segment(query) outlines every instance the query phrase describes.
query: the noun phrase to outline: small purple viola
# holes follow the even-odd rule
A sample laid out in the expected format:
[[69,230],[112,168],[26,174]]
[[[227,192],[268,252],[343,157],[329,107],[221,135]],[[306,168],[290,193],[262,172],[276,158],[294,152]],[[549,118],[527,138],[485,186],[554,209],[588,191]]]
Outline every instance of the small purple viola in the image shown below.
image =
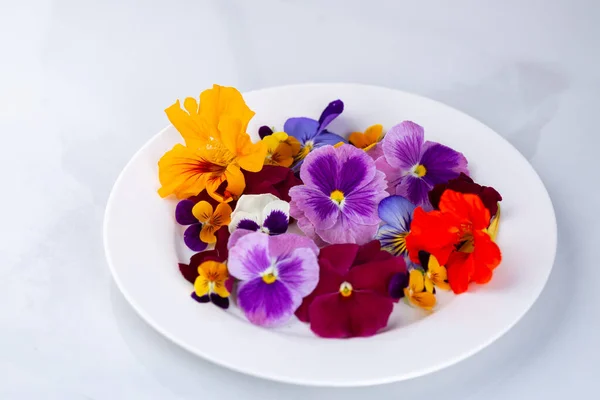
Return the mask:
[[[326,129],[329,124],[342,113],[344,109],[344,105],[342,101],[338,99],[329,103],[322,113],[318,121],[307,117],[301,117],[289,118],[284,125],[284,132],[298,140],[302,146],[300,151],[296,158],[296,162],[293,167],[295,171],[299,170],[305,157],[314,149],[327,145],[335,145],[341,142],[347,144],[347,140],[334,133],[330,132]],[[263,133],[267,133],[266,129]]]
[[382,199],[387,197],[385,175],[375,169],[375,162],[362,150],[350,145],[343,145],[339,147],[326,146],[316,150],[308,155],[300,171],[300,176],[304,184],[290,189],[290,215],[298,220],[298,226],[305,234],[319,243],[324,242],[332,244],[350,243],[365,244],[371,240],[377,231],[380,221],[377,211],[377,206]]
[[229,252],[228,268],[230,275],[238,279],[237,304],[251,323],[263,326],[275,326],[283,324],[290,319],[305,297],[314,290],[319,280],[318,248],[308,237],[292,234],[286,234],[271,236],[258,232],[245,232],[243,236],[233,238]]
[[289,203],[286,202],[271,194],[267,193],[258,195],[242,195],[239,199],[235,208],[231,216],[231,221],[229,225],[229,230],[232,234],[236,229],[243,229],[253,231],[260,231],[272,235],[278,235],[286,232],[289,224]]
[[426,210],[431,210],[432,207],[427,195],[434,185],[447,182],[457,177],[462,173],[468,174],[467,161],[463,154],[441,144],[424,140],[424,128],[415,123],[410,121],[405,121],[389,129],[382,142],[384,156],[377,159],[376,163],[377,169],[385,173],[388,183],[388,193],[399,195],[404,197],[417,206],[421,206]]

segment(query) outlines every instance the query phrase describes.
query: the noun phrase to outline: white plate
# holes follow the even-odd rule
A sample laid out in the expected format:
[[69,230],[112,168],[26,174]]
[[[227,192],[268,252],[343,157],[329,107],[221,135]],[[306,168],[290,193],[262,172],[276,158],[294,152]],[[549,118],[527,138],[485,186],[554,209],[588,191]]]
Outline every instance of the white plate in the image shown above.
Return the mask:
[[315,337],[305,325],[296,320],[277,330],[265,329],[249,324],[235,307],[225,312],[208,304],[199,304],[189,298],[193,287],[179,274],[177,262],[188,262],[189,253],[182,251],[182,230],[174,220],[175,200],[165,200],[158,197],[157,160],[181,138],[173,127],[167,127],[137,152],[118,178],[107,205],[104,230],[105,251],[111,271],[118,286],[132,306],[151,326],[180,346],[217,364],[258,377],[299,384],[330,386],[354,386],[378,384],[408,379],[444,368],[466,358],[487,346],[511,328],[532,305],[545,285],[554,261],[557,236],[553,207],[542,182],[523,156],[505,140],[483,124],[460,112],[432,100],[399,91],[369,86],[341,84],[316,84],[273,88],[251,92],[243,96],[255,114],[248,131],[257,139],[257,128],[264,124],[281,128],[288,117],[307,116],[317,119],[328,102],[338,98],[345,102],[345,111],[330,127],[331,131],[344,135],[380,122],[387,129],[404,120],[412,120],[425,127],[426,139],[440,142],[466,154],[473,178],[479,183],[494,187],[503,195],[499,242],[504,257],[491,282],[484,286],[471,285],[470,292],[457,296],[447,293],[439,299],[439,309],[430,315],[401,303],[396,306],[389,325],[384,332],[367,339],[332,340]]

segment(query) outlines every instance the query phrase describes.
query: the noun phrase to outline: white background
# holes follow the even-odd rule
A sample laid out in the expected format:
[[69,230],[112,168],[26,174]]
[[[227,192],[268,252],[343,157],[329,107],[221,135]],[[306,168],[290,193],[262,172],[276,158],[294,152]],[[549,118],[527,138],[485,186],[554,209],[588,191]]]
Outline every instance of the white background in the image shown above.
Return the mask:
[[[0,399],[290,399],[356,399],[443,398],[449,400],[484,399],[559,399],[594,396],[600,364],[600,288],[600,230],[598,161],[600,98],[600,3],[592,1],[497,1],[290,0],[100,1],[62,0],[1,1],[0,16],[0,265]],[[168,122],[162,110],[177,98],[196,95],[213,83],[236,86],[242,91],[290,83],[333,81],[375,84],[406,90],[434,98],[471,114],[507,138],[532,163],[546,185],[555,206],[559,230],[558,258],[547,286],[537,303],[516,327],[490,347],[466,361],[432,375],[392,385],[357,389],[317,389],[267,382],[222,369],[186,353],[153,331],[133,311],[112,282],[103,254],[101,230],[104,207],[115,178],[132,154]]]

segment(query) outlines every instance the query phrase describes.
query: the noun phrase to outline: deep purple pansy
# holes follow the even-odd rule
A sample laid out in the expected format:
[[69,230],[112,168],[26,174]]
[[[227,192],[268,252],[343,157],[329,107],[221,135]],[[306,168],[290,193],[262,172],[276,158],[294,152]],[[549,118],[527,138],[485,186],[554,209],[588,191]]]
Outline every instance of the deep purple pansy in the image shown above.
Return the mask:
[[382,199],[388,196],[384,174],[376,170],[374,161],[362,150],[350,145],[343,145],[337,148],[330,146],[320,148],[308,155],[301,169],[300,175],[304,185],[293,187],[290,191],[291,200],[290,207],[290,215],[298,220],[298,226],[306,235],[321,244],[321,240],[327,243],[349,243],[364,244],[371,240],[377,231],[380,220],[377,213],[377,206]]
[[389,129],[382,142],[384,155],[376,161],[377,169],[385,173],[388,181],[388,193],[399,195],[404,197],[417,206],[421,206],[426,210],[432,209],[428,196],[429,191],[437,184],[444,183],[457,177],[462,173],[468,174],[467,161],[463,154],[441,144],[424,140],[424,128],[410,121],[405,121]]

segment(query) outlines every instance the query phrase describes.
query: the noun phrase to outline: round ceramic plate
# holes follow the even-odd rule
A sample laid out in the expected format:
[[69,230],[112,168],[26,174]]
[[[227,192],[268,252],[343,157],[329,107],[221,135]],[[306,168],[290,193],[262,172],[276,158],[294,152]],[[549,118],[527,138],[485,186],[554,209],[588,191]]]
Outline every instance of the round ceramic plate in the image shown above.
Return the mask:
[[345,112],[327,128],[342,135],[379,123],[387,129],[404,120],[411,120],[425,127],[425,139],[443,143],[465,154],[469,162],[471,174],[478,183],[494,187],[504,196],[498,242],[503,254],[503,260],[490,283],[484,286],[472,285],[469,292],[458,296],[440,291],[436,312],[428,313],[401,303],[396,305],[387,328],[374,337],[349,339],[325,339],[314,336],[306,325],[295,319],[277,330],[260,328],[249,323],[235,306],[226,311],[190,300],[192,287],[179,273],[177,262],[188,262],[190,254],[183,249],[182,230],[174,220],[175,199],[161,199],[158,195],[157,160],[182,138],[172,126],[159,133],[137,152],[118,178],[107,205],[104,230],[105,249],[111,271],[118,286],[135,310],[153,327],[176,344],[210,361],[235,370],[263,378],[299,384],[330,386],[353,386],[379,384],[407,379],[435,371],[467,358],[490,344],[513,326],[532,305],[545,285],[553,264],[556,246],[556,223],[551,201],[539,177],[523,156],[499,135],[475,119],[440,103],[408,93],[377,87],[341,84],[316,84],[273,88],[246,93],[244,97],[248,105],[256,114],[248,129],[255,141],[260,125],[282,127],[286,118],[298,116],[317,118],[328,103],[339,98],[345,102]]

